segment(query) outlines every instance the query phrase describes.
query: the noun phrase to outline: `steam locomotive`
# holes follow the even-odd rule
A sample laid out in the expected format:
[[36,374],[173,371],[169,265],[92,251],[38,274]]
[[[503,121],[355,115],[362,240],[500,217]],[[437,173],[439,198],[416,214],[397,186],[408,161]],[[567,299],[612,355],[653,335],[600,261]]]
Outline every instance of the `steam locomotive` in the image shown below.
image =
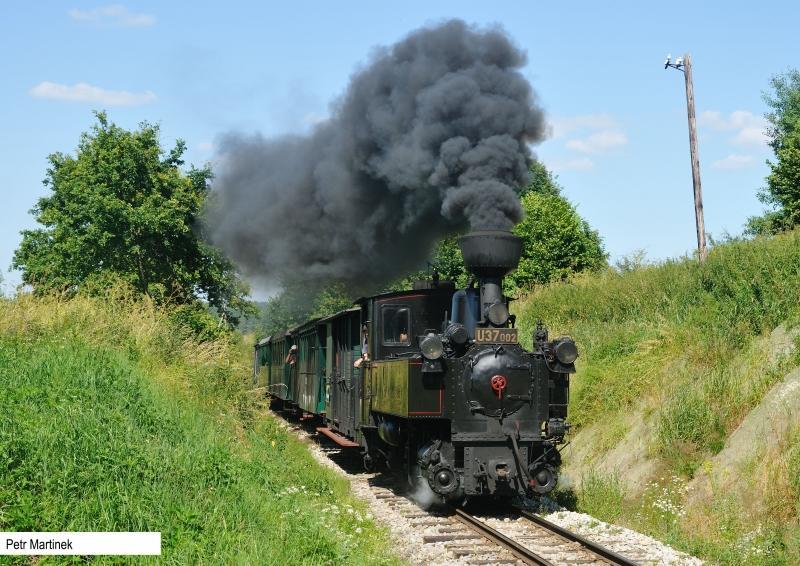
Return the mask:
[[502,294],[502,278],[518,264],[522,249],[521,239],[508,232],[488,230],[468,233],[458,240],[466,266],[474,276],[465,289],[456,290],[452,282],[425,282],[408,291],[386,293],[357,300],[354,307],[325,318],[311,320],[282,334],[265,338],[255,345],[254,386],[263,387],[276,402],[318,418],[323,425],[316,429],[343,446],[361,449],[365,469],[372,470],[380,463],[401,471],[412,485],[424,487],[442,502],[460,504],[471,498],[508,498],[548,493],[556,486],[560,455],[558,449],[568,432],[567,413],[569,374],[574,373],[578,351],[572,338],[548,339],[547,330],[539,323],[533,335],[533,352],[520,347],[514,316],[509,313],[509,299]]

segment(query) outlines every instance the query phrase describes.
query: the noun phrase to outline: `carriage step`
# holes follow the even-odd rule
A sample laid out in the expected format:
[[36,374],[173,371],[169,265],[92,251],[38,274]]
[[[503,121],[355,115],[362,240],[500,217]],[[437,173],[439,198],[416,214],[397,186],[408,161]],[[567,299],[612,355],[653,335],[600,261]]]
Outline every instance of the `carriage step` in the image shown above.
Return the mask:
[[317,427],[316,430],[332,440],[338,445],[344,448],[352,448],[359,447],[359,444],[348,439],[342,436],[331,430],[327,427]]

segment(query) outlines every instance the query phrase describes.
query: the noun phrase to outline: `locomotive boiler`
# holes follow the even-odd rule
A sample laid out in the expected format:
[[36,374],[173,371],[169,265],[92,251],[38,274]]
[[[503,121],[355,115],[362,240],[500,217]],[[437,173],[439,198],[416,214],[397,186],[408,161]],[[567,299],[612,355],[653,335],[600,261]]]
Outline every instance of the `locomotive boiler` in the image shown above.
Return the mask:
[[551,340],[541,322],[533,332],[531,352],[520,346],[514,316],[509,313],[509,300],[502,292],[502,278],[517,266],[521,253],[521,240],[509,232],[490,230],[467,233],[458,240],[465,263],[473,277],[465,288],[456,290],[452,282],[436,281],[417,283],[414,289],[360,298],[352,308],[325,318],[313,320],[256,343],[254,381],[280,403],[321,419],[318,430],[343,446],[361,450],[366,469],[382,464],[402,473],[411,484],[429,490],[440,501],[462,503],[471,498],[508,498],[550,493],[556,485],[560,456],[558,449],[568,432],[567,413],[569,378],[578,354],[574,341],[564,337]]

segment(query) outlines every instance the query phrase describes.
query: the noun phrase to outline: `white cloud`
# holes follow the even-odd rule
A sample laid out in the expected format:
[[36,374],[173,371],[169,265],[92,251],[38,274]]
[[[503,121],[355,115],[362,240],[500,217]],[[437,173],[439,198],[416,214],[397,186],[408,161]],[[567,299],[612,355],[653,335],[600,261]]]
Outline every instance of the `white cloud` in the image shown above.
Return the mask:
[[623,132],[616,130],[604,130],[580,139],[574,139],[567,141],[566,146],[568,148],[582,153],[595,154],[602,153],[627,144],[628,140],[626,136]]
[[736,170],[746,168],[752,166],[754,163],[754,157],[750,155],[731,154],[723,159],[715,161],[711,164],[712,168],[724,170]]
[[67,85],[44,81],[29,90],[30,95],[37,98],[75,102],[95,103],[107,106],[136,106],[145,104],[155,101],[157,97],[151,90],[140,93],[133,93],[125,91],[114,91],[105,89],[85,83],[79,83],[72,85]]
[[731,141],[736,144],[741,145],[750,145],[759,146],[766,145],[769,140],[765,132],[765,126],[760,127],[751,127],[743,128]]
[[553,138],[562,138],[574,132],[579,131],[605,129],[610,129],[618,127],[616,121],[610,114],[591,114],[561,117],[556,117],[552,119],[548,125]]
[[329,118],[328,116],[319,114],[315,112],[309,112],[302,117],[302,123],[306,126],[315,126],[320,124],[328,120]]
[[[627,137],[614,117],[606,113],[599,113],[595,114],[588,114],[556,117],[551,120],[548,126],[553,139],[562,139],[572,135],[565,143],[565,147],[570,150],[586,154],[599,154],[626,145],[628,141]],[[565,159],[558,164],[562,169],[585,170],[594,166],[594,163],[587,159]]]
[[549,169],[555,172],[564,171],[586,171],[594,168],[595,164],[590,158],[577,158],[575,159],[558,160],[548,161],[547,165]]
[[212,142],[199,142],[196,147],[199,151],[204,152],[208,152],[212,151],[214,146]]
[[102,26],[117,27],[143,27],[155,25],[156,21],[155,16],[149,14],[135,13],[129,11],[127,7],[121,4],[108,4],[89,10],[83,10],[73,9],[68,12],[69,16],[75,21]]
[[739,145],[763,146],[769,141],[765,133],[767,123],[765,119],[748,111],[736,110],[727,116],[717,111],[706,111],[701,113],[698,121],[701,126],[720,132],[737,132],[729,142]]

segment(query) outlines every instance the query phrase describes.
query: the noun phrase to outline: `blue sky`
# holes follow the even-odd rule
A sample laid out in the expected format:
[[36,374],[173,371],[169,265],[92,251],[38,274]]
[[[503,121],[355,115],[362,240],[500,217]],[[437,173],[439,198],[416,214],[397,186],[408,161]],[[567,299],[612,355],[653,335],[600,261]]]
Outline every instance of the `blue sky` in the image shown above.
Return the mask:
[[81,133],[93,123],[92,109],[105,109],[120,126],[133,128],[143,120],[160,123],[166,146],[179,137],[188,141],[188,161],[199,164],[213,159],[216,136],[231,130],[277,134],[304,131],[328,114],[329,105],[344,89],[351,73],[367,60],[372,47],[393,43],[414,28],[455,16],[478,25],[500,24],[530,57],[525,72],[539,96],[552,128],[551,137],[534,149],[541,160],[556,171],[568,197],[603,237],[612,260],[642,248],[652,260],[690,253],[696,243],[683,78],[679,72],[662,68],[665,55],[692,52],[707,232],[715,236],[739,232],[746,218],[762,210],[755,193],[763,186],[769,152],[762,135],[765,106],[760,96],[772,75],[800,65],[800,45],[795,34],[800,8],[795,2],[698,2],[661,5],[636,2],[461,1],[430,2],[129,2],[121,5],[92,2],[5,2],[0,27],[0,75],[5,78],[0,94],[0,265],[7,286],[19,282],[19,274],[7,272],[21,230],[34,225],[28,211],[42,194],[48,153],[74,151]]

